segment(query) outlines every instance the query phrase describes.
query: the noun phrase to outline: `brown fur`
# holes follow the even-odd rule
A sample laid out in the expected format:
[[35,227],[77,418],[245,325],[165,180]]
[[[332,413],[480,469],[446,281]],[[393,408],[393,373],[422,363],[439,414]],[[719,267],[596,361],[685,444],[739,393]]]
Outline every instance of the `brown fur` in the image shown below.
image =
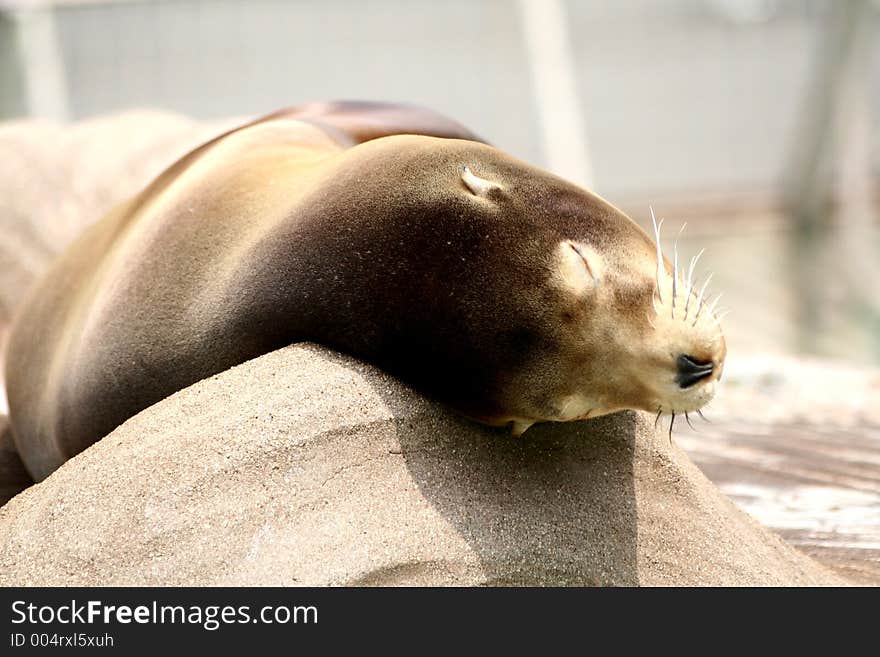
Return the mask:
[[[367,130],[352,130],[350,114],[329,112],[315,124],[281,113],[220,137],[178,161],[142,193],[91,228],[66,253],[25,301],[11,331],[6,376],[14,438],[26,467],[38,480],[142,409],[207,376],[295,341],[315,341],[368,360],[472,417],[495,423],[557,418],[560,398],[583,384],[602,401],[601,412],[650,403],[633,397],[629,370],[617,370],[622,357],[616,336],[590,332],[594,316],[608,313],[604,295],[576,295],[554,283],[560,240],[575,240],[599,252],[612,287],[628,286],[617,294],[620,321],[643,330],[645,308],[628,308],[626,299],[649,299],[655,258],[651,241],[636,225],[601,198],[477,141],[408,135],[382,136],[398,128],[374,119]],[[461,136],[458,126],[430,114],[406,124],[434,134]],[[462,182],[462,165],[501,186],[486,197],[475,195]]]

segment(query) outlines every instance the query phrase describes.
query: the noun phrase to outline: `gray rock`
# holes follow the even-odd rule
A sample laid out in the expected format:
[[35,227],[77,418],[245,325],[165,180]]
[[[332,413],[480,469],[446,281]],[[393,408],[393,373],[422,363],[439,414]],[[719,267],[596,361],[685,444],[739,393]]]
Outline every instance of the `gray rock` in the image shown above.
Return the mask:
[[587,422],[533,427],[521,440],[460,418],[370,367],[315,346],[299,345],[271,353],[196,384],[146,410],[0,509],[0,585],[572,584],[781,585],[841,584],[843,580],[786,544],[733,506],[665,436],[655,435],[652,418],[630,411]]

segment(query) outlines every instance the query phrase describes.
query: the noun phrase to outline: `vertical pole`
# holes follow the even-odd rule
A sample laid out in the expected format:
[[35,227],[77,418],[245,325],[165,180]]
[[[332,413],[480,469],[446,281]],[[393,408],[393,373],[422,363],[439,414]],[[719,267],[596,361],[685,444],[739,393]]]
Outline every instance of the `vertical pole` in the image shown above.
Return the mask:
[[68,120],[69,116],[67,89],[64,66],[60,53],[54,10],[49,4],[38,4],[33,6],[10,11],[18,52],[18,60],[23,81],[24,105],[27,115],[60,121]]
[[801,116],[802,123],[796,136],[785,194],[786,205],[792,218],[793,228],[790,243],[790,269],[792,276],[792,287],[796,294],[797,314],[795,318],[797,347],[804,351],[815,351],[817,347],[816,335],[821,323],[823,277],[827,275],[822,266],[822,238],[826,231],[830,192],[829,159],[834,141],[834,121],[840,99],[842,82],[858,31],[868,20],[870,9],[869,0],[841,0],[830,4],[830,18],[818,50],[812,81]]
[[566,13],[563,0],[517,0],[538,115],[542,146],[548,170],[583,186],[592,187],[594,182],[582,109],[578,92]]

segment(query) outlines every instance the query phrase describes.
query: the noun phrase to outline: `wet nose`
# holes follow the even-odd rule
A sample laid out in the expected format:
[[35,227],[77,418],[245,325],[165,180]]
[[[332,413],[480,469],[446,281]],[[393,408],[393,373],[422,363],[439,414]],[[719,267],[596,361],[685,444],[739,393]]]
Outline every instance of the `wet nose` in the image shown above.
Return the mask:
[[711,375],[714,369],[714,363],[711,361],[702,361],[691,356],[683,354],[677,358],[677,370],[676,381],[680,387],[684,389],[692,386]]

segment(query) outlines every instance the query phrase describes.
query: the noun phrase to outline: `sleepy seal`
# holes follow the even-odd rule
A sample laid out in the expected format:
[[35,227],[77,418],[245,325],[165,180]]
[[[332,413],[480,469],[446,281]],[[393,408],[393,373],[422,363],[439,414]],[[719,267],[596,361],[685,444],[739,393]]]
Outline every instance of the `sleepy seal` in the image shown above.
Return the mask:
[[10,418],[16,446],[28,470],[38,480],[144,408],[205,377],[293,342],[313,341],[369,361],[473,419],[496,425],[511,424],[517,434],[535,422],[576,420],[631,407],[665,414],[696,410],[711,399],[727,350],[716,317],[692,279],[664,258],[657,243],[625,215],[598,196],[480,142],[459,125],[423,110],[371,104],[333,104],[277,113],[216,138],[176,162],[141,193],[90,228],[64,254],[24,301],[10,331],[6,368]]

